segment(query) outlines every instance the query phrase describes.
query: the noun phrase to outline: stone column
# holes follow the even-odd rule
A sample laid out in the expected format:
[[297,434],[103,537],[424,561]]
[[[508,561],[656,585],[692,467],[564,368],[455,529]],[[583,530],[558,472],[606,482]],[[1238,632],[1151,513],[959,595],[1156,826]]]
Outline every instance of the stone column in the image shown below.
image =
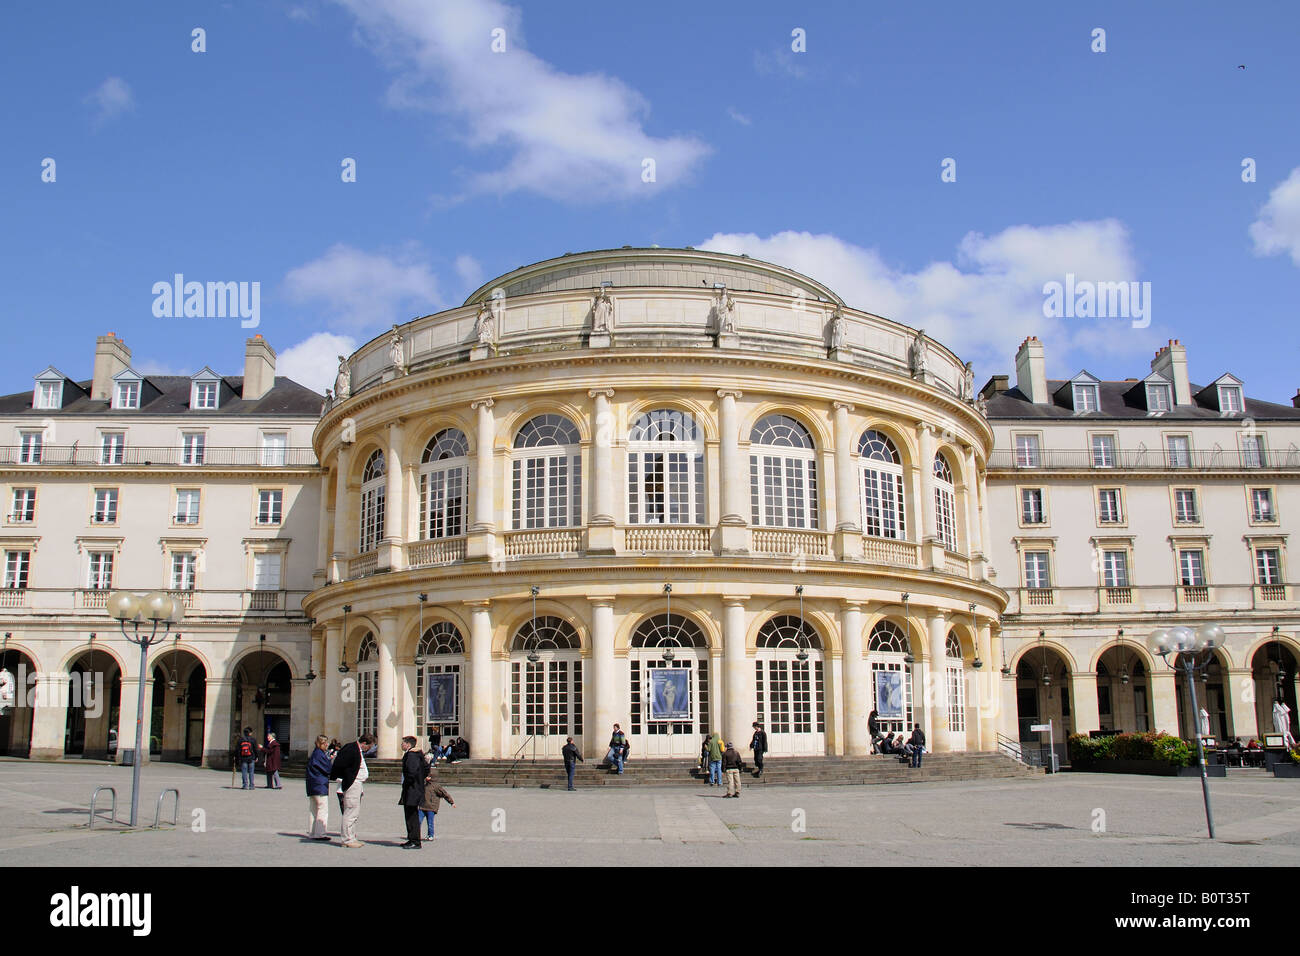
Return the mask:
[[418,668],[412,663],[403,663],[398,666],[396,695],[398,711],[398,736],[412,735],[421,741],[421,750],[428,744],[425,739],[426,723],[415,710],[416,699],[415,686],[418,679]]
[[491,669],[492,661],[492,623],[489,602],[485,601],[466,602],[471,614],[471,626],[469,656],[470,676],[469,726],[471,754],[476,754],[486,757],[496,756],[493,730],[494,710]]
[[326,691],[326,663],[324,653],[324,635],[313,629],[311,636],[311,653],[309,669],[317,675],[316,679],[309,682],[308,693],[308,722],[310,734],[314,742],[315,735],[326,732],[326,724],[324,706]]
[[627,723],[627,717],[616,701],[614,644],[614,598],[609,596],[589,596],[592,607],[592,661],[591,683],[584,688],[586,701],[594,702],[594,713],[584,714],[584,727],[588,730],[584,735],[583,748],[585,755],[591,757],[603,757],[604,749],[602,743],[614,722]]
[[377,676],[377,716],[378,756],[382,759],[394,759],[400,756],[396,691],[396,658],[398,634],[398,623],[396,611],[383,611],[376,615],[379,631],[377,638],[379,661]]
[[[1253,694],[1255,686],[1252,668],[1237,669],[1229,669],[1228,676],[1229,685],[1224,690],[1229,699],[1228,703],[1233,736],[1242,738],[1244,743],[1251,737],[1260,737],[1262,730],[1259,726]],[[1247,686],[1252,690],[1252,699],[1248,700],[1243,692]],[[1272,731],[1271,720],[1267,731]]]
[[977,656],[982,662],[982,668],[975,671],[974,684],[978,687],[976,748],[982,751],[996,749],[997,718],[1001,707],[998,667],[992,644],[992,631],[989,623],[980,623],[977,628]]
[[1165,732],[1177,736],[1179,729],[1175,677],[1174,672],[1161,663],[1157,663],[1148,674],[1148,684],[1151,695],[1151,708],[1152,730]]
[[332,539],[332,529],[330,523],[329,501],[326,492],[329,471],[325,469],[320,478],[317,536],[317,549],[313,579],[313,587],[318,588],[326,585],[329,567],[330,547]]
[[210,768],[229,769],[231,765],[231,748],[233,743],[232,726],[233,682],[231,678],[208,676],[206,683],[203,758],[203,766]]
[[854,410],[854,405],[834,401],[835,481],[836,495],[835,552],[841,560],[860,560],[863,554],[862,533],[862,518],[860,514],[860,500],[855,477],[852,457],[853,437],[848,414]]
[[940,570],[944,569],[946,562],[942,543],[938,541],[935,502],[935,484],[933,466],[935,454],[935,441],[933,427],[922,423],[917,426],[920,451],[920,510],[922,522],[922,536],[921,540],[922,566]]
[[993,543],[990,531],[987,483],[987,470],[978,480],[980,542],[983,559],[982,564],[981,577],[985,580],[991,580],[995,572],[991,562],[993,550]]
[[974,560],[976,555],[983,553],[979,537],[979,506],[978,481],[973,447],[968,446],[964,449],[965,493],[965,524],[967,540],[966,552]]
[[336,480],[333,539],[329,576],[330,581],[339,582],[347,579],[347,556],[349,552],[348,531],[349,498],[348,479],[351,448],[342,444],[337,453],[335,472]]
[[468,530],[466,546],[468,559],[492,561],[499,546],[498,537],[499,530],[495,520],[495,467],[494,454],[495,440],[494,401],[490,397],[472,403],[471,407],[477,411],[475,485],[473,500],[473,521]]
[[1071,672],[1069,676],[1071,711],[1074,732],[1086,735],[1091,731],[1100,729],[1099,706],[1097,688],[1097,676],[1095,672]]
[[720,401],[720,413],[719,417],[721,464],[720,474],[722,515],[720,522],[721,553],[749,553],[748,514],[745,498],[749,472],[739,450],[739,423],[736,401],[743,394],[737,390],[717,390]]
[[[310,682],[303,678],[292,678],[291,683],[291,705],[289,743],[295,756],[309,756],[314,746],[315,735],[320,731],[313,729],[310,718],[312,686],[315,682]],[[182,753],[184,744],[182,740]]]
[[931,611],[927,618],[927,645],[926,712],[928,725],[925,729],[930,749],[935,752],[947,752],[951,750],[950,727],[946,681],[946,618],[943,612]]
[[[35,677],[35,712],[32,727],[32,737],[29,757],[34,760],[57,760],[64,756],[65,733],[67,722],[68,684],[68,674],[56,675],[41,673]],[[15,689],[16,696],[22,700],[30,689],[19,682]],[[18,708],[11,712],[16,717],[22,714],[25,708]],[[107,699],[104,704],[107,709]]]
[[403,545],[408,538],[406,526],[407,522],[405,475],[402,460],[404,441],[404,428],[400,419],[388,425],[385,452],[385,535],[378,545],[377,566],[380,570],[400,570],[404,565]]
[[844,600],[841,604],[841,636],[843,647],[844,700],[846,755],[862,755],[870,753],[870,735],[867,725],[870,697],[870,674],[865,656],[862,629],[861,604]]
[[745,604],[748,596],[723,596],[723,663],[725,691],[724,711],[725,717],[721,722],[723,735],[732,742],[749,740],[746,733],[754,719],[753,691],[749,689],[749,660],[746,654],[745,629]]
[[613,389],[600,388],[587,391],[589,396],[594,399],[591,428],[593,438],[591,455],[592,461],[591,490],[592,511],[589,520],[587,551],[594,554],[612,554],[616,552],[615,533],[615,521],[614,468],[613,461],[614,423],[609,401],[614,393]]
[[[115,760],[119,763],[124,763],[125,751],[136,749],[136,718],[138,705],[139,681],[137,676],[128,676],[124,674],[121,678],[121,684],[118,727],[118,747]],[[152,711],[151,702],[152,680],[145,680],[145,705],[143,715],[143,741],[141,747],[142,753],[136,758],[149,762],[151,721]],[[132,652],[139,652],[133,647]],[[254,728],[255,732],[260,728]]]
[[342,729],[342,675],[337,671],[343,654],[343,634],[341,622],[326,624],[323,658],[321,669],[324,688],[322,694],[322,732],[331,737],[343,740]]

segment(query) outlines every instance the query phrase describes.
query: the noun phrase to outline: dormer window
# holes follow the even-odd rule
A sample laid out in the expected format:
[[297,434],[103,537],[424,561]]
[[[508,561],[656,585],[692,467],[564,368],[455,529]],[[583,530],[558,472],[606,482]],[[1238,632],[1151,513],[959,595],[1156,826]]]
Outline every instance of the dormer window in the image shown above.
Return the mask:
[[218,406],[218,384],[214,381],[194,381],[191,403],[191,409],[215,410]]
[[1218,387],[1219,407],[1222,414],[1227,415],[1241,414],[1244,410],[1244,405],[1240,386],[1230,385],[1222,385]]
[[1073,389],[1073,407],[1076,412],[1093,412],[1099,410],[1099,398],[1097,384],[1074,384]]
[[1170,384],[1150,383],[1146,385],[1147,408],[1149,412],[1167,412],[1171,410],[1172,404],[1172,396]]
[[54,382],[42,382],[37,384],[34,402],[34,407],[38,409],[55,409],[61,406],[62,383]]
[[138,409],[140,402],[140,383],[136,381],[123,381],[117,383],[112,407],[116,409]]

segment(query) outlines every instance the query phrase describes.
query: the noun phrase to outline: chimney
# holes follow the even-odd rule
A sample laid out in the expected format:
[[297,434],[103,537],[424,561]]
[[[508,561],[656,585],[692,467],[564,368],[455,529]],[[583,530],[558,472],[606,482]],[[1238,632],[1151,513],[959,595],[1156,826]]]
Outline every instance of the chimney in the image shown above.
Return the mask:
[[1300,389],[1298,389],[1296,395],[1292,399],[1293,407],[1300,408]]
[[1043,347],[1037,336],[1029,336],[1022,343],[1016,355],[1017,388],[1034,404],[1045,404],[1050,403],[1045,372],[1045,356]]
[[246,341],[246,348],[242,392],[242,399],[250,401],[259,400],[274,387],[276,359],[276,354],[260,333]]
[[1007,391],[1009,387],[1009,376],[1005,375],[993,375],[983,387],[979,393],[981,397],[988,399],[999,393]]
[[1175,405],[1189,405],[1193,404],[1189,383],[1185,348],[1180,343],[1179,339],[1170,339],[1167,346],[1157,350],[1151,364],[1151,371],[1160,374],[1171,382],[1173,387]]
[[97,338],[94,363],[91,396],[92,400],[110,401],[112,397],[113,376],[128,368],[131,360],[131,350],[111,332]]

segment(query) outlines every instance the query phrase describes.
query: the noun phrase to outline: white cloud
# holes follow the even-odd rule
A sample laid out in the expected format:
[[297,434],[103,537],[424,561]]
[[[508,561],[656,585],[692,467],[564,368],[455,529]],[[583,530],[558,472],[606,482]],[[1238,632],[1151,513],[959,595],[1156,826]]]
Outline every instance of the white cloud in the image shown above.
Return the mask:
[[[709,150],[699,139],[681,136],[653,137],[644,130],[647,100],[620,80],[599,73],[565,74],[523,46],[522,16],[518,10],[498,0],[438,0],[337,0],[357,18],[359,34],[397,76],[388,94],[392,105],[436,112],[452,118],[459,137],[488,156],[506,156],[505,164],[496,170],[468,174],[468,193],[531,191],[553,199],[592,201],[607,198],[641,198],[688,176]],[[656,183],[642,182],[643,159],[655,159]],[[504,30],[505,52],[492,52],[493,30]]]
[[332,327],[361,331],[369,328],[371,332],[435,311],[442,306],[436,278],[416,246],[408,246],[393,256],[366,252],[339,242],[318,258],[295,268],[286,274],[284,284],[286,296],[295,303],[322,305]]
[[1288,177],[1272,190],[1257,219],[1249,226],[1249,232],[1254,242],[1254,253],[1259,256],[1269,256],[1287,252],[1295,265],[1300,266],[1300,167],[1293,169]]
[[455,270],[467,293],[475,289],[481,285],[483,280],[483,267],[474,257],[467,254],[462,254],[456,258],[454,265]]
[[135,101],[129,85],[119,77],[112,76],[108,78],[84,98],[84,102],[93,105],[96,111],[93,123],[97,128],[135,109]]
[[746,126],[752,125],[752,120],[747,116],[739,112],[733,107],[728,107],[727,112],[731,119],[741,125]]
[[360,344],[353,337],[320,332],[280,352],[277,357],[276,373],[322,393],[333,386],[338,368],[338,355],[349,356]]
[[832,235],[787,231],[763,238],[753,234],[716,234],[697,247],[750,256],[782,264],[823,282],[851,306],[920,328],[988,374],[1007,370],[1022,339],[1032,333],[1044,341],[1052,374],[1074,373],[1089,357],[1128,356],[1149,350],[1158,337],[1155,328],[1135,329],[1124,319],[1052,319],[1043,316],[1043,283],[1064,280],[1067,273],[1094,281],[1133,281],[1139,278],[1127,230],[1119,221],[1107,220],[1044,226],[1014,225],[991,237],[969,232],[959,243],[953,261],[935,261],[914,272],[889,265],[876,249],[859,246]]

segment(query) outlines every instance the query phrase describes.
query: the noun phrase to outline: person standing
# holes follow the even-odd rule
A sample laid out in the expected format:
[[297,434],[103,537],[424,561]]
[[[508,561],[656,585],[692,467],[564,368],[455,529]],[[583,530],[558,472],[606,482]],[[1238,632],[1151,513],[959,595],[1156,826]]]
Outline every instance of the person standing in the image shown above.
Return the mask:
[[365,845],[356,838],[356,827],[359,817],[364,782],[368,777],[368,770],[363,753],[374,745],[375,739],[373,735],[366,734],[359,737],[356,741],[344,745],[338,752],[331,769],[331,778],[339,780],[343,816],[340,834],[344,848],[358,848]]
[[742,762],[740,754],[735,749],[732,743],[728,742],[722,756],[722,765],[726,775],[726,783],[727,789],[726,798],[739,798],[741,789],[740,772]]
[[258,745],[252,734],[252,727],[245,727],[236,744],[236,754],[241,773],[241,789],[248,790],[255,790],[255,765],[257,757]]
[[574,776],[577,762],[585,762],[574,744],[572,737],[567,737],[565,746],[561,749],[567,780],[567,791],[574,791]]
[[756,721],[752,725],[754,732],[750,746],[753,751],[756,768],[754,775],[757,778],[762,776],[764,763],[764,756],[768,749],[767,736],[761,723]]
[[264,748],[264,763],[263,768],[266,775],[266,789],[282,789],[279,772],[282,765],[282,757],[281,748],[274,733],[268,732],[266,736],[267,743]]
[[912,734],[908,741],[911,751],[910,750],[911,761],[910,766],[914,768],[921,768],[922,756],[925,750],[926,738],[919,725],[915,725]]
[[309,758],[306,770],[306,790],[309,801],[309,839],[328,841],[328,806],[329,784],[332,761],[326,748],[328,739],[325,735],[319,735],[316,739],[313,751]]
[[436,767],[430,760],[428,774],[425,781],[424,794],[419,810],[427,826],[427,839],[433,839],[435,835],[435,818],[440,805],[440,801],[445,800],[449,806],[456,807],[451,796],[440,783]]
[[716,732],[709,739],[709,762],[710,786],[722,786],[722,759],[723,749],[720,734]]
[[870,737],[874,740],[881,735],[880,721],[877,710],[874,707],[870,712],[868,718],[868,727]]
[[403,754],[401,765],[402,774],[401,789],[398,803],[403,807],[406,829],[406,842],[400,846],[404,849],[419,849],[421,845],[420,836],[420,807],[424,801],[425,793],[425,782],[430,770],[423,754],[416,749],[417,739],[413,736],[404,736],[401,742]]
[[624,749],[626,739],[617,722],[613,727],[606,760],[613,767],[617,768],[617,773],[621,775],[624,771],[623,763],[625,754]]

